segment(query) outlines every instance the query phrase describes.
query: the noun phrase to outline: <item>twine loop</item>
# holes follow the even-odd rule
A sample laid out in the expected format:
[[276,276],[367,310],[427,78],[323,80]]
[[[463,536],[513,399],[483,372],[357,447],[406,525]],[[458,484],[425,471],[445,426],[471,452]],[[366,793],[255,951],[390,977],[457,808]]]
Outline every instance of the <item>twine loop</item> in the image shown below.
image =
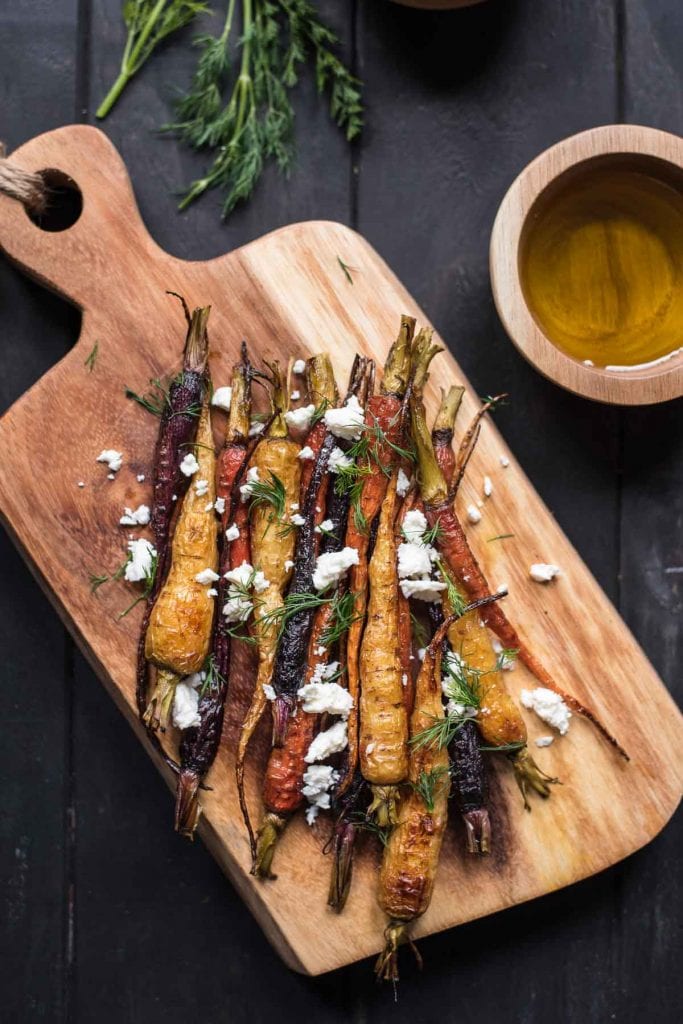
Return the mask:
[[6,150],[4,144],[0,141],[0,192],[22,203],[30,214],[37,215],[44,213],[47,203],[47,187],[40,173],[26,171],[6,157]]

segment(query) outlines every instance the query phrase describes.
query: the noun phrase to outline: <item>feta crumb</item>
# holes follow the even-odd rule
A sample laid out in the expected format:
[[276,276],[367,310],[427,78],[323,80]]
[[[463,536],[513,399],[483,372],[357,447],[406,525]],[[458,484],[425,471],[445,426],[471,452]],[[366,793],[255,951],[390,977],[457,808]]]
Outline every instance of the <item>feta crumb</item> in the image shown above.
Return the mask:
[[213,507],[218,515],[222,515],[225,510],[225,497],[217,497],[214,503]]
[[174,726],[182,730],[199,726],[201,722],[198,710],[199,700],[199,692],[187,681],[180,681],[175,688],[172,716]]
[[[497,594],[508,594],[508,586],[506,582],[499,584],[495,592]],[[469,579],[469,577],[465,577],[465,579]]]
[[327,410],[324,417],[326,426],[329,432],[338,437],[348,440],[354,441],[359,439],[364,425],[364,411],[355,395],[351,395],[344,407]]
[[300,451],[297,457],[300,460],[311,460],[315,458],[315,454],[310,446],[304,446]]
[[594,363],[593,361],[589,359],[585,359],[584,361],[583,359],[583,365],[590,367],[594,367]]
[[531,565],[529,569],[529,574],[532,579],[537,582],[542,583],[551,581],[556,577],[561,574],[560,568],[553,564],[537,563]]
[[[322,657],[325,655],[326,649],[324,645],[319,645],[315,648],[315,652],[316,657]],[[335,662],[331,664],[333,664],[336,666],[339,664]]]
[[367,744],[366,748],[366,752],[369,756],[373,752],[376,746],[376,742],[371,742]]
[[436,602],[440,600],[441,592],[447,588],[447,583],[429,579],[405,579],[400,581],[400,586],[404,597],[407,599],[413,597],[426,602]]
[[399,579],[414,578],[429,576],[432,568],[431,549],[429,545],[409,542],[404,542],[398,545],[398,573]]
[[318,816],[320,810],[318,806],[314,805],[309,805],[305,812],[305,816],[307,824],[311,827],[313,826]]
[[402,531],[407,541],[415,543],[421,542],[424,534],[427,530],[428,525],[425,515],[418,509],[412,509],[406,513],[403,520],[402,527]]
[[209,489],[209,481],[206,479],[199,479],[194,484],[197,497],[201,497],[207,494]]
[[481,512],[479,510],[474,504],[469,504],[466,511],[468,521],[473,524],[476,524],[480,522],[482,518]]
[[299,503],[295,502],[290,503],[290,510],[295,511],[299,509]]
[[260,482],[259,472],[258,467],[250,467],[247,472],[247,482],[240,486],[241,499],[243,502],[249,499],[253,492],[253,484]]
[[221,409],[229,413],[232,397],[232,387],[228,386],[222,386],[215,389],[211,401],[211,405]]
[[123,460],[122,453],[112,449],[104,449],[96,459],[97,462],[106,463],[113,474],[121,468]]
[[331,450],[328,460],[327,468],[330,473],[338,474],[341,470],[349,468],[353,465],[353,459],[345,454],[340,447],[337,446]]
[[107,479],[112,480],[116,479],[115,478],[115,473],[113,472],[111,472],[107,474]]
[[212,598],[214,598],[218,596],[218,590],[214,588],[209,588],[207,591],[207,597]]
[[554,736],[543,736],[536,739],[535,744],[537,747],[541,748],[550,746],[554,740]]
[[195,575],[195,581],[203,585],[207,585],[216,581],[220,578],[218,573],[217,573],[209,567],[206,568]]
[[410,487],[411,479],[406,474],[402,468],[399,468],[397,480],[396,492],[399,497],[404,497],[407,493]]
[[85,486],[85,482],[83,481],[79,481],[77,485],[80,488],[84,488]]
[[270,701],[275,701],[277,697],[276,691],[272,685],[264,683],[262,687],[265,697]]
[[293,374],[298,375],[303,375],[306,370],[306,363],[304,359],[299,359],[294,362],[292,369]]
[[418,659],[422,662],[423,662],[426,655],[426,648],[419,648],[417,653]]
[[228,599],[223,607],[222,612],[228,623],[246,621],[253,608],[253,602],[243,593],[245,587],[252,586],[254,593],[260,593],[270,585],[261,570],[255,572],[253,568],[248,562],[244,561],[240,566],[226,573],[223,577],[234,586],[229,587],[227,595]]
[[209,512],[214,510],[214,503],[210,502],[205,506],[204,510],[205,512]]
[[318,556],[312,580],[314,588],[320,592],[343,577],[350,567],[359,563],[358,549],[351,547],[345,547],[341,550],[336,552],[327,552]]
[[305,523],[305,519],[300,513],[296,513],[292,515],[290,520],[293,525],[299,527],[303,526]]
[[485,497],[490,497],[493,492],[493,485],[490,476],[484,476],[483,487],[483,492]]
[[402,686],[407,686],[408,680],[408,676],[405,672],[402,676]]
[[225,537],[227,541],[231,542],[239,538],[240,534],[240,530],[234,522],[225,532]]
[[299,390],[296,390],[292,391],[290,396],[291,400],[295,401],[300,399],[300,392]]
[[308,802],[312,804],[317,808],[326,809],[330,808],[330,795],[329,790],[335,785],[339,778],[339,773],[330,765],[317,764],[309,766],[303,777],[303,783],[302,794],[307,798]]
[[323,761],[332,755],[340,752],[346,748],[348,744],[347,725],[346,721],[342,720],[334,723],[329,729],[320,732],[313,740],[304,759],[307,764]]
[[284,563],[284,568],[286,572],[288,572],[293,568],[294,564],[293,560],[289,559],[287,559]]
[[173,502],[177,501],[177,497],[178,498],[177,494],[173,494],[172,496],[172,500]]
[[309,429],[311,421],[315,412],[315,407],[312,403],[287,412],[284,418],[288,425],[294,430],[305,431]]
[[124,507],[124,512],[119,521],[120,525],[128,526],[147,525],[150,520],[150,510],[147,505],[141,504],[137,509],[133,510],[128,507]]
[[562,735],[567,734],[571,713],[560,695],[549,689],[542,687],[538,687],[533,690],[522,689],[520,696],[521,703],[526,708],[534,711],[541,719],[554,728]]
[[205,682],[207,674],[203,669],[186,677],[183,681],[186,685],[190,686],[196,689],[200,687]]
[[302,700],[302,708],[306,713],[315,714],[329,713],[347,719],[353,706],[353,700],[347,689],[335,682],[321,682],[309,682],[299,689],[297,695]]
[[[502,658],[500,667],[505,671],[511,671],[515,669],[516,665],[516,658],[514,654],[506,653],[504,657]],[[491,644],[494,651],[499,656],[504,650],[503,646],[497,637],[492,637]],[[482,627],[485,624],[481,623]]]
[[129,582],[137,582],[151,578],[153,565],[153,560],[157,557],[157,552],[152,543],[144,538],[128,541],[129,559],[126,565],[124,575],[125,580]]
[[259,420],[252,420],[249,427],[248,436],[253,437],[257,436],[263,432],[265,428],[265,423]]
[[502,453],[499,458],[500,464],[503,468],[509,467],[510,463],[509,458]]
[[142,474],[137,474],[137,482],[141,482],[140,483],[145,481],[145,474],[140,473]]
[[192,453],[188,453],[184,457],[180,464],[180,470],[185,476],[189,477],[196,473],[199,468],[199,464],[194,454]]

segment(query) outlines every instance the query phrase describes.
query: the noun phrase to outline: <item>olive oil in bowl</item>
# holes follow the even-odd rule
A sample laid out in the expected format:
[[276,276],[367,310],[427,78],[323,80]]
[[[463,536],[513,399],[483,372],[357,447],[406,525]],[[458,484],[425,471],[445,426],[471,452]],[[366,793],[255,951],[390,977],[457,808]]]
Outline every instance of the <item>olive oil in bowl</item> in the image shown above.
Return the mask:
[[683,346],[683,185],[662,162],[653,158],[616,156],[591,160],[562,175],[540,195],[529,214],[520,243],[519,257],[522,286],[527,305],[546,337],[569,356],[596,366],[637,366],[665,358]]

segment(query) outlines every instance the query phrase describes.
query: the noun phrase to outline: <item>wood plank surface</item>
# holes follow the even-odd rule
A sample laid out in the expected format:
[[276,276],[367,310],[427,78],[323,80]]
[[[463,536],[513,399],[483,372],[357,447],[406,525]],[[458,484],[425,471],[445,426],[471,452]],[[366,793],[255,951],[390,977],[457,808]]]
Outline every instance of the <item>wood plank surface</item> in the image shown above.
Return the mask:
[[[319,6],[346,32],[355,26],[370,110],[352,174],[336,133],[308,96],[299,103],[300,164],[285,190],[274,176],[246,208],[221,226],[213,198],[176,218],[169,195],[194,167],[177,145],[154,137],[153,129],[168,116],[170,91],[190,69],[188,35],[149,64],[104,127],[125,153],[147,225],[165,249],[199,259],[222,252],[289,220],[322,215],[359,225],[377,246],[441,329],[480,394],[490,387],[490,365],[504,378],[515,398],[497,422],[536,486],[611,598],[622,602],[628,622],[669,685],[680,685],[680,590],[669,575],[663,601],[656,570],[674,563],[670,540],[680,529],[681,468],[680,406],[632,420],[626,439],[639,458],[623,463],[624,431],[614,411],[574,399],[536,376],[506,341],[490,302],[485,269],[488,232],[498,200],[528,158],[567,133],[620,118],[681,132],[680,9],[668,0],[585,5],[570,0],[543,6],[529,0],[485,4],[479,12],[433,15],[401,11],[389,3],[328,0]],[[270,1021],[286,1007],[291,1016],[327,1021],[440,1021],[456,1013],[460,1021],[528,1022],[681,1018],[683,993],[674,982],[680,953],[680,893],[674,859],[682,835],[680,814],[654,844],[608,872],[555,894],[422,942],[426,974],[404,967],[399,1003],[373,983],[368,962],[313,980],[286,970],[200,842],[191,849],[168,833],[168,792],[150,770],[143,750],[81,657],[76,654],[76,733],[61,705],[46,732],[74,743],[78,797],[75,892],[76,956],[68,978],[46,923],[57,920],[68,893],[54,868],[58,831],[30,812],[46,794],[45,779],[21,769],[30,756],[21,741],[5,751],[11,771],[21,776],[22,802],[4,810],[10,844],[30,827],[35,855],[27,861],[28,915],[2,935],[3,964],[10,962],[3,1003],[15,1020],[144,1021],[184,1022],[190,1012],[206,1021]],[[34,0],[2,11],[3,103],[0,134],[12,148],[32,135],[72,119],[77,34],[46,25],[43,52],[35,43],[47,5]],[[6,316],[3,404],[16,398],[76,338],[76,313],[0,261],[0,300]],[[31,580],[17,568],[0,578],[0,609],[8,626],[2,677],[19,715],[29,719],[36,687],[15,688],[15,678],[40,679],[47,693],[62,693],[65,677],[60,658],[41,658],[18,634],[27,616],[38,616],[45,636],[60,629]],[[78,75],[75,116],[89,119],[116,62],[121,39],[119,0],[77,5],[93,83]],[[47,789],[54,820],[67,796],[60,785]],[[12,889],[12,857],[1,863],[3,892]],[[76,0],[48,5],[52,9],[76,20]],[[45,992],[61,993],[63,986],[72,999],[67,1012]],[[386,217],[372,214],[387,194],[397,196]],[[20,617],[10,619],[21,586],[28,596]],[[37,975],[25,959],[31,948],[43,969]],[[621,71],[627,82],[627,104],[617,96]],[[192,942],[177,940],[186,923]]]
[[[177,359],[179,313],[163,289],[179,290],[193,305],[212,303],[212,372],[218,385],[227,378],[244,335],[258,356],[313,354],[324,336],[340,380],[346,379],[357,348],[383,363],[401,310],[425,316],[365,241],[337,223],[311,222],[286,227],[222,258],[186,264],[164,253],[150,239],[138,217],[125,168],[106,137],[90,128],[74,126],[43,135],[15,152],[14,159],[29,170],[56,166],[78,183],[84,198],[80,219],[66,232],[41,232],[10,199],[0,202],[3,248],[14,261],[83,308],[82,334],[73,350],[7,412],[0,426],[0,439],[7,451],[0,469],[0,511],[99,676],[139,732],[134,706],[134,657],[139,615],[118,619],[123,596],[115,586],[91,595],[86,573],[113,569],[120,561],[126,538],[117,525],[122,505],[135,505],[150,489],[136,484],[135,473],[149,473],[156,423],[124,397],[125,387],[171,373]],[[663,827],[679,801],[683,766],[678,752],[683,726],[664,688],[515,463],[503,470],[498,457],[506,450],[494,427],[487,423],[463,488],[462,507],[480,494],[484,472],[494,477],[494,493],[471,543],[494,588],[505,580],[513,595],[510,613],[531,645],[549,661],[559,684],[592,707],[634,752],[627,767],[580,722],[546,760],[551,773],[565,778],[568,789],[532,816],[524,816],[510,770],[496,766],[498,855],[476,865],[465,861],[451,835],[441,869],[441,892],[414,931],[425,935],[535,897],[604,869],[646,843]],[[373,953],[381,942],[383,919],[374,901],[375,871],[371,855],[361,860],[349,904],[323,948],[313,937],[330,921],[325,905],[328,872],[319,850],[325,835],[296,822],[278,859],[279,884],[265,886],[249,876],[249,858],[232,780],[232,756],[249,686],[237,676],[227,716],[223,747],[211,774],[213,790],[205,795],[201,833],[287,963],[304,973],[318,974]],[[528,564],[550,559],[564,567],[563,582],[544,589],[528,580]],[[105,446],[123,451],[127,465],[113,482],[93,458]],[[248,794],[257,803],[265,744],[248,771]],[[439,381],[467,383],[452,359],[441,357]],[[487,544],[485,533],[514,533],[514,544]],[[432,382],[426,392],[427,409],[435,412],[439,390]],[[37,482],[53,496],[50,505],[37,508]],[[345,280],[337,256],[356,268],[353,286]],[[98,340],[97,367],[90,373],[83,361]],[[520,668],[511,681],[515,692],[531,681]],[[463,416],[472,415],[478,401],[470,390]],[[50,446],[44,444],[44,421],[50,422]],[[649,690],[651,707],[642,708],[642,695]],[[620,665],[612,665],[615,648],[621,650]]]

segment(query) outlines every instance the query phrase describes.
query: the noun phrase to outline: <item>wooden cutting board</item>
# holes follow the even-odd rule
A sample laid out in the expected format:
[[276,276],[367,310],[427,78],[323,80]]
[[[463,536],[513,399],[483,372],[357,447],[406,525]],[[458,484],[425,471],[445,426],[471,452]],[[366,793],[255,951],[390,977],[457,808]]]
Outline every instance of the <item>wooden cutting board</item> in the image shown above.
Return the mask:
[[[123,508],[150,499],[150,459],[158,422],[123,396],[126,384],[141,392],[149,379],[176,371],[185,330],[179,308],[164,290],[182,292],[191,305],[211,304],[211,364],[215,385],[226,384],[243,336],[257,355],[302,356],[327,348],[343,383],[356,350],[367,352],[382,364],[402,311],[427,319],[367,241],[339,223],[311,222],[286,227],[226,256],[207,262],[186,263],[160,251],[141,223],[124,164],[106,137],[94,128],[73,125],[39,136],[11,157],[28,170],[59,169],[74,179],[84,196],[81,218],[67,231],[48,233],[35,226],[17,203],[0,196],[0,246],[27,272],[77,305],[83,312],[82,333],[71,352],[13,405],[0,422],[0,509],[4,522],[92,666],[143,741],[133,702],[138,610],[119,622],[117,615],[133,596],[122,583],[89,592],[88,571],[112,571],[122,560],[127,532],[117,525]],[[548,802],[533,800],[533,813],[525,813],[506,760],[496,759],[491,783],[495,853],[480,861],[464,856],[461,823],[450,823],[431,909],[413,930],[417,938],[559,889],[612,865],[652,839],[672,815],[681,794],[683,730],[679,711],[628,630],[527,480],[492,424],[486,421],[459,500],[462,508],[480,497],[484,473],[495,485],[480,524],[469,529],[471,543],[493,587],[509,584],[505,610],[564,687],[592,706],[633,755],[630,765],[622,762],[585,721],[573,719],[568,736],[537,752],[532,740],[550,730],[528,714],[532,750],[544,769],[563,780]],[[321,854],[325,831],[310,830],[299,819],[290,826],[277,856],[278,882],[261,883],[249,876],[249,851],[237,808],[232,751],[250,685],[244,660],[235,669],[222,751],[211,773],[200,832],[286,962],[301,973],[320,974],[378,951],[385,922],[375,900],[376,850],[366,841],[345,913],[338,917],[325,907],[330,861]],[[441,355],[426,399],[433,413],[438,385],[467,381],[450,355]],[[249,763],[249,794],[255,813],[268,736],[262,731]],[[546,587],[529,581],[528,565],[540,561],[558,563],[564,576]],[[124,452],[124,465],[113,482],[95,458],[104,447]],[[533,684],[523,667],[505,676],[513,692]],[[478,403],[469,387],[461,421],[466,422]],[[97,341],[98,353],[93,372],[83,363]],[[354,269],[352,286],[339,267],[338,257]],[[488,544],[487,539],[507,532],[515,538]],[[508,469],[499,464],[502,453],[511,458]]]

